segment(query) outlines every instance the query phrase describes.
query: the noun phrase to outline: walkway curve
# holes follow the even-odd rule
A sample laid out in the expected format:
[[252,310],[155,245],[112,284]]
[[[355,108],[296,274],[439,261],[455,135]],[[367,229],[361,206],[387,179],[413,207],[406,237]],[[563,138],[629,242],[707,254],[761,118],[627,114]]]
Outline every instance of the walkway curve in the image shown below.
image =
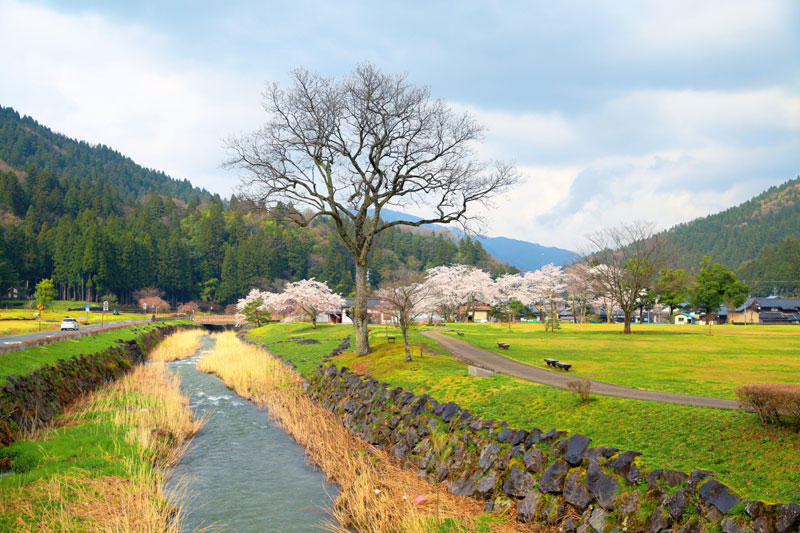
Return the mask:
[[[490,370],[533,382],[562,389],[568,389],[567,382],[577,379],[574,375],[540,368],[513,360],[488,350],[480,348],[461,340],[452,338],[437,331],[425,330],[421,334],[435,341],[454,356],[464,361]],[[683,405],[737,410],[741,407],[736,400],[635,389],[589,379],[591,383],[591,393],[637,400],[653,401]]]

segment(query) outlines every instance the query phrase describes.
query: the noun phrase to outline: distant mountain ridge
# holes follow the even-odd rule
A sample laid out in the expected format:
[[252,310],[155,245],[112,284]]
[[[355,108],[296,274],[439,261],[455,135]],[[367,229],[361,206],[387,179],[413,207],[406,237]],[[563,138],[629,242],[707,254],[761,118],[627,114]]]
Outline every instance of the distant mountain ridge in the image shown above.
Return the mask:
[[[488,253],[496,258],[518,268],[523,271],[531,271],[536,270],[547,264],[566,265],[575,261],[578,257],[577,253],[561,248],[544,246],[539,244],[512,238],[478,236],[477,239]],[[387,221],[402,219],[417,221],[422,218],[393,210],[382,209],[381,214],[383,219]],[[456,227],[450,227],[434,224],[427,224],[422,227],[437,232],[446,232],[452,234],[457,238],[462,238],[465,233]]]
[[678,252],[675,258],[676,266],[687,268],[697,265],[705,255],[735,270],[757,257],[765,248],[775,245],[788,238],[800,238],[800,177],[770,188],[749,200],[720,212],[677,225],[663,233],[666,238],[677,246]]

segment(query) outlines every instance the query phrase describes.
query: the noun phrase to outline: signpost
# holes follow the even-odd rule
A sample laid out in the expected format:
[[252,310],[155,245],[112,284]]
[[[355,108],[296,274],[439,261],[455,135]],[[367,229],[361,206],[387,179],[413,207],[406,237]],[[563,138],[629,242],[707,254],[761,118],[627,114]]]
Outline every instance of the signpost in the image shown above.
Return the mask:
[[104,323],[104,316],[105,312],[107,312],[109,308],[109,302],[105,299],[103,302],[103,308],[101,316],[101,327],[103,327]]
[[41,316],[44,307],[43,304],[39,304],[37,307],[39,311],[37,314],[38,324],[38,330],[41,331]]

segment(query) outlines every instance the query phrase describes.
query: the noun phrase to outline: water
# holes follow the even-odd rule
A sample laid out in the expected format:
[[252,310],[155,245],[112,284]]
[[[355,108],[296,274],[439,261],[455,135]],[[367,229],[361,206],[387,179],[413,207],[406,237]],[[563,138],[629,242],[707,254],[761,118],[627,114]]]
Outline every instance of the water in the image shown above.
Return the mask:
[[196,416],[206,415],[206,425],[194,438],[187,452],[176,467],[167,485],[168,492],[178,483],[185,484],[186,501],[182,506],[188,514],[184,530],[189,531],[210,526],[228,531],[274,531],[278,532],[319,531],[322,523],[328,516],[326,511],[336,494],[336,487],[325,482],[323,474],[312,469],[305,462],[304,449],[270,421],[266,413],[227,388],[218,378],[201,372],[195,367],[196,360],[213,347],[213,338],[205,337],[203,346],[194,357],[166,364],[181,378],[181,390],[188,395]]

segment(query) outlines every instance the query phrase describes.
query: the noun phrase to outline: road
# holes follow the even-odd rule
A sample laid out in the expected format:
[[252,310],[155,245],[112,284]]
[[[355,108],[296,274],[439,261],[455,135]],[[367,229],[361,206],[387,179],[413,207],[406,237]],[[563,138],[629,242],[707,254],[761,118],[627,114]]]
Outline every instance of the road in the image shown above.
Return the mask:
[[[453,338],[436,331],[428,330],[420,333],[434,340],[453,355],[469,363],[501,373],[529,381],[568,390],[567,382],[580,378],[565,372],[540,368],[513,360],[488,350],[476,347],[464,341]],[[638,400],[644,400],[683,405],[727,409],[739,409],[739,403],[735,400],[635,389],[589,379],[591,383],[591,393]]]
[[[56,331],[45,331],[26,334],[13,336],[0,337],[0,347],[4,348],[27,340],[43,338],[53,338],[58,337],[71,332],[67,331],[54,330]],[[129,325],[148,323],[150,319],[140,319],[136,320],[128,320],[112,322],[106,322],[102,327]],[[96,330],[101,328],[101,324],[92,324],[94,325],[81,326],[79,331],[83,332]]]

